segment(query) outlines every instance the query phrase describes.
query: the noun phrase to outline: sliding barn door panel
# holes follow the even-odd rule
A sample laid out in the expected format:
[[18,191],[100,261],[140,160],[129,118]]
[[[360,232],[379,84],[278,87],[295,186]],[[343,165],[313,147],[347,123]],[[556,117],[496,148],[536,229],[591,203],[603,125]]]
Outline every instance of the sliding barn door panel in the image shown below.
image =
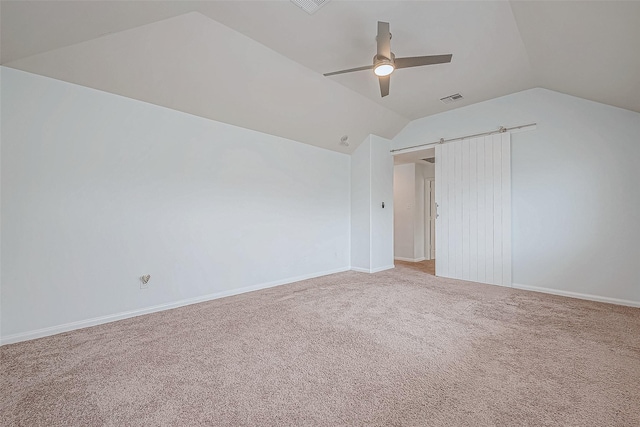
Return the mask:
[[501,164],[502,168],[501,172],[502,176],[502,204],[503,208],[502,225],[502,249],[503,253],[502,276],[505,286],[512,286],[512,256],[511,233],[512,228],[511,217],[511,167],[510,144],[510,134],[507,134],[506,141],[501,144],[502,158]]
[[510,133],[501,133],[494,135],[458,141],[436,146],[436,176],[435,180],[437,212],[436,225],[436,274],[440,276],[507,286],[511,286],[511,196]]
[[462,225],[461,229],[462,235],[462,250],[461,254],[462,262],[462,273],[461,277],[466,280],[470,280],[470,214],[469,210],[470,202],[470,146],[468,140],[463,140],[461,145],[462,151],[461,155],[462,163],[462,167],[461,171],[462,175],[462,186],[461,190],[462,194]]

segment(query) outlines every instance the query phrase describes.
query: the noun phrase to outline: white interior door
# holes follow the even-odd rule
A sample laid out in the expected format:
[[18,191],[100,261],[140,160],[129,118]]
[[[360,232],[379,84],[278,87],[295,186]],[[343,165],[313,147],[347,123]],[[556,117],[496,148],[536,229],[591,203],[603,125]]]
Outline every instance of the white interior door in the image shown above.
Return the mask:
[[436,255],[436,211],[435,188],[435,184],[433,180],[429,181],[430,187],[430,212],[431,212],[429,224],[430,234],[430,248],[429,259],[435,259]]
[[502,133],[493,135],[448,143],[436,146],[436,202],[438,206],[436,225],[436,275],[491,284],[511,286],[511,180],[510,157],[510,133]]
[[436,213],[435,206],[435,188],[433,179],[426,179],[424,187],[425,191],[424,201],[425,201],[424,215],[425,225],[424,229],[425,231],[425,240],[424,238],[425,246],[424,252],[426,260],[431,260],[435,258],[435,217]]

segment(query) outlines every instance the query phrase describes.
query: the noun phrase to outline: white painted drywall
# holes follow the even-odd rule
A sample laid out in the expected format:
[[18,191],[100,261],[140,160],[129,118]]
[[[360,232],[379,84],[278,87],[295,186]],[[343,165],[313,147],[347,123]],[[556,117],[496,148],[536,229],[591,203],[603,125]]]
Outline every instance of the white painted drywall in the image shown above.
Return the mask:
[[[373,272],[394,268],[393,241],[393,158],[390,152],[391,148],[391,141],[371,134],[370,140],[371,146],[371,268]],[[384,202],[385,208],[381,207]]]
[[495,129],[501,126],[510,126],[537,122],[537,130],[512,134],[513,283],[518,286],[627,301],[640,302],[640,192],[637,187],[640,182],[640,114],[539,88],[525,91],[413,121],[393,141],[393,147],[397,148]]
[[408,260],[412,260],[415,258],[414,249],[414,229],[415,223],[414,219],[415,205],[415,163],[410,163],[394,166],[394,257],[399,259]]
[[[211,295],[347,269],[350,263],[349,246],[350,156],[103,92],[3,67],[1,71],[2,99],[2,206],[1,215],[2,237],[2,338],[20,336],[44,328]],[[137,277],[151,273],[149,288],[141,291]]]
[[[365,140],[351,155],[351,266],[354,270],[373,273],[393,267],[393,158],[390,153],[391,141],[374,135],[369,135]],[[382,202],[386,204],[382,209]]]
[[369,135],[351,155],[351,265],[353,269],[364,271],[369,271],[371,266],[371,217],[370,213],[371,199],[371,139]]

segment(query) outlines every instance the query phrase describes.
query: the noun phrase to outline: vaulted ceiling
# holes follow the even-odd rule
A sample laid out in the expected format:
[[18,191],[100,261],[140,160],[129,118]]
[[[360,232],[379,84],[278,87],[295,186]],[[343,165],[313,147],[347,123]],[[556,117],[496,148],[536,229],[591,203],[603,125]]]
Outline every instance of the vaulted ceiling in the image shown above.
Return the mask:
[[[0,60],[3,65],[121,95],[205,117],[347,153],[352,151],[370,132],[390,139],[410,120],[538,86],[640,112],[640,2],[608,1],[545,2],[541,1],[332,1],[310,16],[289,1],[4,1],[0,4],[1,30]],[[398,57],[453,53],[452,63],[399,70],[392,75],[390,96],[381,99],[375,76],[369,70],[324,78],[323,73],[370,64],[375,51],[375,36],[377,20],[391,22],[392,50]],[[459,92],[465,97],[461,102],[445,105],[438,99]],[[342,135],[349,135],[350,147],[339,145]]]

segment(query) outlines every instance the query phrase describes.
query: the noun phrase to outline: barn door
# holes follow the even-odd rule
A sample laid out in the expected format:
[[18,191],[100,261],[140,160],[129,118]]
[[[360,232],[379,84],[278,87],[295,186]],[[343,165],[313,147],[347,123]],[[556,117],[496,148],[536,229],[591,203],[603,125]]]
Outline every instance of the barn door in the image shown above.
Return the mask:
[[510,157],[510,133],[501,133],[488,136],[452,142],[436,146],[436,201],[437,205],[436,234],[436,275],[446,277],[499,285],[511,286],[511,180]]

